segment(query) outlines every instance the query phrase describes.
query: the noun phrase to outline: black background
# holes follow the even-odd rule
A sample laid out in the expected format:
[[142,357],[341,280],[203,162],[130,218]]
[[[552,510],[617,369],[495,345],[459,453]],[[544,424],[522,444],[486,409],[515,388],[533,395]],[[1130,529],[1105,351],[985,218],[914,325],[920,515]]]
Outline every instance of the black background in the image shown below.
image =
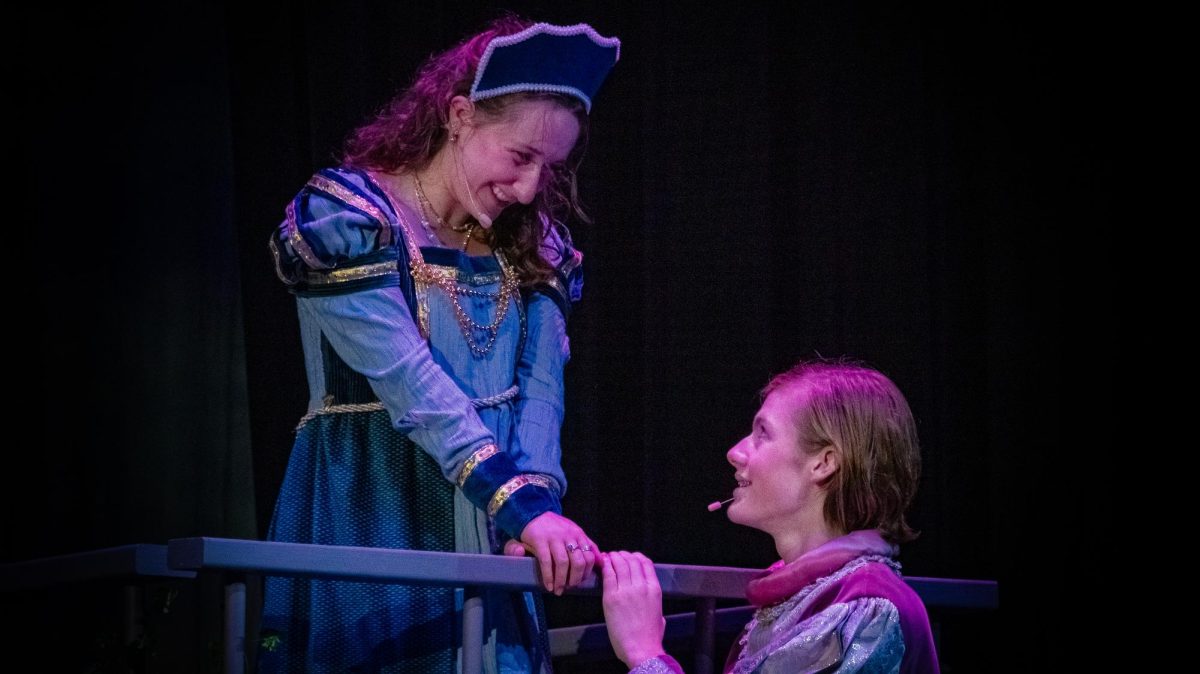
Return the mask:
[[[910,521],[924,533],[901,557],[908,575],[999,580],[1002,604],[994,614],[933,612],[940,627],[945,672],[1043,670],[1076,660],[1063,637],[1089,613],[1100,572],[1085,557],[1084,541],[1099,539],[1101,475],[1112,388],[1104,360],[1112,351],[1110,216],[1112,91],[1104,82],[1120,68],[1105,40],[1113,22],[1097,13],[1004,3],[980,6],[797,2],[787,7],[750,3],[698,10],[688,3],[526,2],[504,5],[534,19],[585,23],[622,40],[622,57],[596,100],[581,192],[595,223],[572,227],[587,270],[584,299],[572,319],[563,459],[570,484],[564,507],[605,548],[642,550],[660,562],[761,567],[775,559],[769,538],[704,510],[733,486],[723,452],[747,431],[762,384],[802,355],[855,355],[890,375],[911,400],[922,438],[926,471]],[[11,26],[15,218],[10,221],[9,336],[13,341],[4,539],[6,560],[193,535],[256,537],[264,533],[306,394],[293,302],[273,275],[265,243],[289,199],[315,168],[329,165],[342,138],[409,78],[420,60],[482,26],[499,4],[349,2],[290,5],[185,3],[137,7],[29,8]],[[38,596],[36,615],[14,645],[50,642],[61,664],[114,658],[92,627],[91,587]],[[151,668],[212,667],[216,598],[187,588],[163,625],[187,625],[188,637],[163,626]],[[553,626],[600,620],[597,598],[550,599]]]

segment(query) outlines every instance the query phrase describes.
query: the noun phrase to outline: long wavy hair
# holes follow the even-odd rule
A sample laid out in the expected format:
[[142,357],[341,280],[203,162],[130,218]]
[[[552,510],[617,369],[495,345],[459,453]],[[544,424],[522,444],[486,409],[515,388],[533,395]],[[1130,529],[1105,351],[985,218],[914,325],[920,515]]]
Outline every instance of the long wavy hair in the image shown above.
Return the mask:
[[829,480],[824,511],[826,520],[847,532],[862,529],[879,529],[886,540],[898,544],[914,540],[918,534],[906,523],[905,512],[916,494],[921,472],[921,460],[915,422],[907,401],[893,382],[878,371],[850,359],[814,359],[801,361],[786,372],[773,378],[762,393],[763,397],[780,388],[802,388],[804,392],[794,412],[802,453],[810,455],[832,446],[840,453],[840,467]]
[[[531,21],[507,13],[490,23],[486,29],[443,52],[431,56],[419,69],[412,83],[381,108],[369,122],[354,130],[344,145],[340,160],[344,166],[387,172],[424,170],[448,141],[448,105],[454,96],[468,96],[482,55],[492,39],[516,33],[533,25]],[[538,251],[550,226],[558,227],[570,218],[590,222],[580,202],[576,175],[588,142],[588,115],[583,103],[575,97],[556,93],[521,92],[477,101],[474,107],[486,120],[503,120],[515,103],[533,100],[549,100],[572,112],[579,122],[580,134],[562,169],[549,174],[530,205],[514,204],[505,209],[488,234],[490,245],[501,251],[513,266],[523,287],[549,280],[554,270]]]

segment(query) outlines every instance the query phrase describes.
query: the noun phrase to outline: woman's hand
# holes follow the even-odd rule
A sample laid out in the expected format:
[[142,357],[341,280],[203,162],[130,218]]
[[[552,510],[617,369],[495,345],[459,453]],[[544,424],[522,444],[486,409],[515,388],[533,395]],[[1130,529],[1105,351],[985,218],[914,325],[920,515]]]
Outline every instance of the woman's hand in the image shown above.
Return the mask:
[[[571,520],[553,512],[545,512],[531,520],[521,533],[520,540],[523,548],[534,555],[537,561],[543,586],[548,591],[560,596],[564,589],[576,586],[591,577],[598,552],[596,544]],[[505,554],[520,554],[516,548],[506,544]]]
[[664,653],[662,642],[665,629],[665,620],[663,616],[661,588],[651,561],[641,553],[618,551],[601,555],[602,601],[609,637],[616,654],[631,670],[646,660]]
[[527,553],[525,546],[519,541],[515,539],[508,539],[505,543],[503,551],[503,554],[507,556],[525,556]]

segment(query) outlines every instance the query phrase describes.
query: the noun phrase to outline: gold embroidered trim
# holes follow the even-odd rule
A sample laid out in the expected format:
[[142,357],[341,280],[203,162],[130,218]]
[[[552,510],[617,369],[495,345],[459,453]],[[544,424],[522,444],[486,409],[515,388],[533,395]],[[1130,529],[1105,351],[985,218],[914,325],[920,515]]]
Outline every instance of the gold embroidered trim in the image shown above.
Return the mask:
[[427,284],[414,280],[414,290],[417,306],[417,324],[420,335],[424,340],[429,340],[430,336],[429,295],[429,287]]
[[410,264],[414,260],[423,262],[419,248],[416,244],[410,228],[396,200],[392,195],[390,191],[381,184],[371,172],[364,173],[367,178],[386,198],[392,210],[395,214],[397,223],[405,235],[405,245],[408,250],[410,258]]
[[366,199],[342,185],[320,175],[314,175],[309,182],[309,186],[333,196],[353,207],[366,213],[380,225],[378,243],[381,248],[391,244],[391,227],[385,214],[376,204]]
[[310,268],[319,269],[328,269],[329,265],[324,264],[314,253],[300,234],[295,211],[295,201],[288,204],[286,211],[286,232],[288,240],[294,250]]
[[[414,268],[420,264],[424,264],[422,255],[419,248],[416,244],[411,230],[397,202],[389,191],[377,180],[373,174],[369,172],[365,174],[369,181],[384,195],[396,217],[396,221],[403,233],[403,242],[408,251],[410,268]],[[428,299],[429,285],[414,275],[414,291],[417,307],[416,323],[420,334],[422,338],[428,340],[430,335]]]
[[297,282],[295,278],[290,279],[286,276],[282,268],[281,257],[275,236],[273,234],[267,243],[274,262],[274,266],[277,277],[284,283],[289,286],[293,285]]
[[509,480],[495,492],[488,506],[488,515],[494,517],[512,495],[520,489],[530,485],[539,486],[548,489],[552,489],[549,478],[535,474],[521,474]]
[[488,444],[475,452],[466,460],[457,480],[457,485],[461,488],[478,465],[495,455],[500,451],[495,444]]
[[311,272],[306,275],[306,279],[309,286],[327,286],[370,278],[386,276],[399,273],[395,262],[382,262],[334,270],[327,272]]

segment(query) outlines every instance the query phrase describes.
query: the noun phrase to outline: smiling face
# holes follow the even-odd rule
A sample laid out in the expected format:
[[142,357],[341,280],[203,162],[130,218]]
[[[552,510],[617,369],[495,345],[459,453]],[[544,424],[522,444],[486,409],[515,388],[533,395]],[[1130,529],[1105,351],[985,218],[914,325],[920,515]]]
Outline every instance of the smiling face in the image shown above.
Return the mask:
[[456,97],[451,104],[450,124],[452,133],[458,132],[458,138],[445,146],[449,154],[446,185],[451,198],[450,211],[464,212],[474,217],[485,227],[489,227],[505,208],[513,203],[530,204],[554,171],[561,170],[580,136],[580,123],[575,114],[550,100],[521,100],[508,105],[498,117],[491,117],[462,97]]
[[805,538],[829,535],[833,528],[823,514],[830,480],[840,469],[840,454],[832,445],[815,445],[805,440],[800,432],[809,410],[811,389],[803,383],[780,386],[769,394],[755,416],[750,433],[726,453],[738,484],[727,512],[731,521],[765,531],[775,538],[776,547],[795,549],[797,545],[806,546]]
[[[740,485],[728,510],[730,519],[772,533],[784,558],[820,543],[821,535],[834,536],[862,529],[879,529],[887,540],[900,545],[917,536],[905,520],[905,512],[913,499],[920,477],[921,460],[915,421],[908,403],[893,381],[877,370],[851,361],[803,360],[770,381],[752,433],[727,453]],[[793,456],[785,455],[790,446]]]
[[727,452],[727,459],[734,467],[738,487],[733,491],[734,500],[726,510],[731,521],[758,529],[777,537],[806,527],[813,512],[819,513],[823,497],[818,483],[827,475],[819,464],[825,452],[807,455],[802,451],[797,420],[807,399],[807,392],[803,386],[788,386],[770,392],[753,420],[751,433]]

